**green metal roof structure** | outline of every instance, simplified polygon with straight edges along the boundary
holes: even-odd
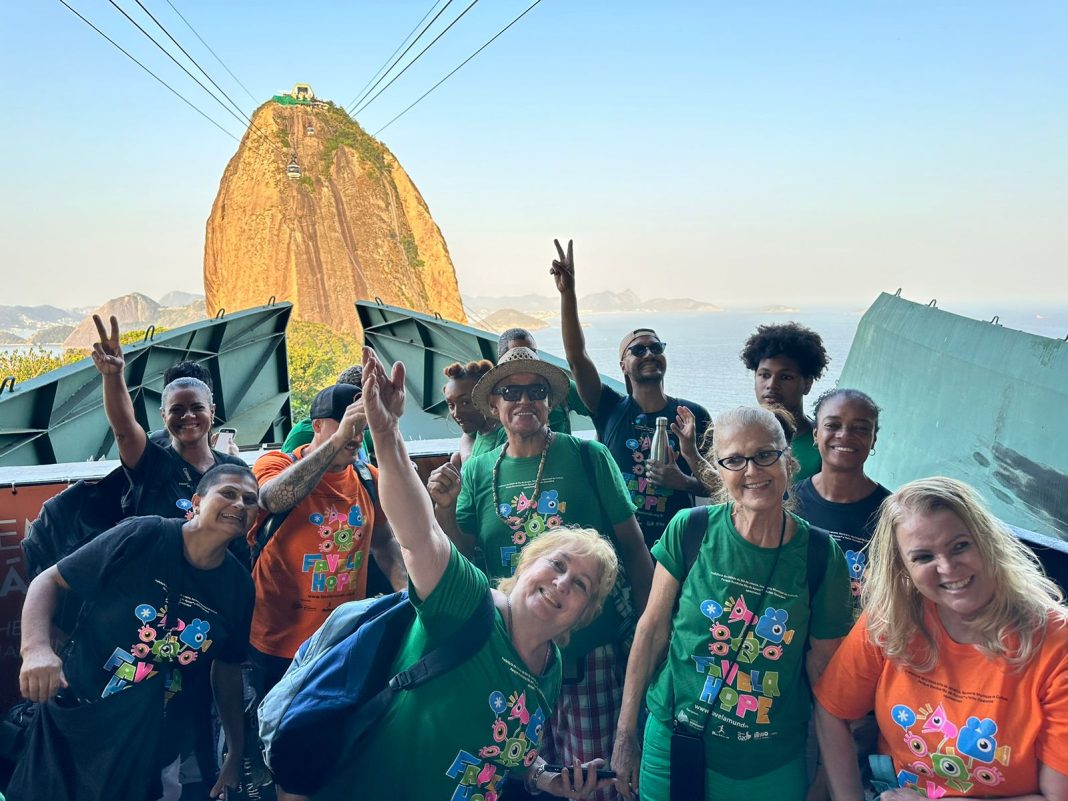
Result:
[[[164,370],[181,361],[196,361],[206,365],[213,379],[217,424],[236,428],[238,444],[245,446],[281,441],[290,426],[289,384],[285,332],[292,307],[290,303],[272,303],[264,307],[222,316],[153,335],[150,328],[143,343],[124,346],[125,373],[138,421],[148,430],[162,427],[160,408]],[[0,466],[42,465],[119,457],[104,411],[101,376],[89,357],[14,386],[11,378],[0,389]]]
[[[441,390],[445,382],[443,371],[448,364],[483,359],[497,362],[497,336],[469,326],[444,320],[439,314],[428,315],[376,301],[356,301],[356,308],[364,333],[364,344],[373,348],[388,363],[402,361],[405,365],[408,402],[401,424],[406,439],[423,439],[459,437],[459,429],[447,416],[447,409]],[[571,423],[573,431],[592,431],[593,424],[590,418],[571,413]],[[543,351],[539,356],[570,374],[566,361]],[[625,395],[626,390],[622,382],[602,376],[602,382]]]
[[[1023,528],[1068,541],[1068,452],[1064,418],[1068,405],[1068,341],[1056,340],[1004,328],[995,322],[977,321],[917,303],[884,292],[866,312],[860,323],[837,386],[862,389],[882,407],[876,451],[867,462],[867,473],[892,489],[919,477],[942,475],[956,478],[977,487],[1000,519]]]

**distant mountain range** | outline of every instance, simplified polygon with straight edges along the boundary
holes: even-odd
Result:
[[[206,318],[204,296],[180,291],[171,291],[161,297],[159,303],[140,293],[133,293],[113,299],[86,314],[86,310],[64,309],[49,305],[33,306],[0,306],[0,346],[33,344],[51,347],[88,348],[96,339],[96,331],[90,315],[95,312],[105,318],[115,314],[123,331],[134,330],[152,325],[163,328],[173,328]]]
[[[589,294],[579,298],[579,313],[609,313],[613,312],[710,313],[722,311],[721,307],[702,301],[686,298],[658,298],[643,300],[633,290],[628,289],[621,292],[608,291]],[[559,314],[559,296],[528,295],[498,297],[490,296],[464,296],[464,302],[467,308],[484,317],[500,310],[509,310],[541,318],[552,317]]]

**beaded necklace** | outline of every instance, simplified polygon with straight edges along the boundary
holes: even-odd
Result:
[[[528,508],[525,513],[525,517],[517,514],[513,516],[524,522],[536,510],[536,501],[539,496],[540,486],[549,448],[553,433],[550,429],[546,429],[545,439],[536,476],[532,497],[535,501],[535,505]],[[506,453],[509,442],[505,441],[501,448],[501,452],[494,465],[492,473],[492,491],[495,514],[503,522],[508,523],[510,519],[503,516],[500,511],[500,505],[498,490],[498,477],[500,465]]]

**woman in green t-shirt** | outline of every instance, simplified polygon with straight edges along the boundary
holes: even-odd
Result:
[[[680,782],[697,798],[720,801],[799,801],[805,798],[807,781],[804,753],[811,698],[806,676],[813,683],[852,624],[846,562],[838,546],[828,538],[825,549],[811,548],[809,524],[784,508],[784,496],[796,467],[778,419],[768,409],[740,407],[721,414],[713,426],[716,434],[708,460],[717,466],[722,503],[707,508],[707,523],[698,548],[687,542],[688,516],[705,510],[687,510],[676,515],[652,550],[657,563],[648,605],[638,624],[628,667],[612,765],[619,775],[618,788],[630,800],[639,788],[643,799],[668,799],[673,785]],[[642,749],[638,742],[638,715],[644,697],[650,709]],[[809,571],[820,571],[819,584],[810,583]]]
[[[344,781],[331,780],[340,798],[404,798],[500,797],[509,772],[524,772],[529,790],[573,798],[584,797],[609,780],[598,780],[596,772],[605,762],[599,758],[560,773],[549,771],[539,756],[542,726],[560,688],[560,658],[557,644],[595,617],[616,580],[618,562],[611,544],[592,530],[564,529],[542,538],[538,549],[527,549],[514,577],[492,592],[498,614],[488,643],[461,667],[395,698],[373,735],[340,760]],[[368,423],[376,442],[381,503],[402,550],[417,619],[401,648],[400,660],[464,626],[488,586],[487,578],[458,553],[436,521],[430,499],[410,463],[398,423],[404,407],[404,366],[398,362],[388,376],[371,348],[364,348],[364,399]],[[522,758],[513,757],[513,744],[522,752]]]
[[[463,364],[455,361],[443,370],[447,380],[442,390],[450,418],[459,426],[462,432],[458,450],[461,464],[470,457],[494,448],[499,445],[500,422],[482,413],[473,403],[472,392],[478,380],[493,367],[492,362],[484,359]]]

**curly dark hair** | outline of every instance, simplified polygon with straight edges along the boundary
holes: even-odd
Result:
[[[483,359],[477,361],[473,361],[463,364],[458,362],[448,365],[443,372],[446,378],[450,380],[478,380],[490,370],[494,366],[489,360]]]
[[[797,362],[803,377],[818,380],[830,361],[820,335],[803,325],[793,322],[781,324],[760,325],[755,333],[748,338],[740,354],[740,358],[749,370],[755,371],[762,360],[782,356],[790,358]]]

